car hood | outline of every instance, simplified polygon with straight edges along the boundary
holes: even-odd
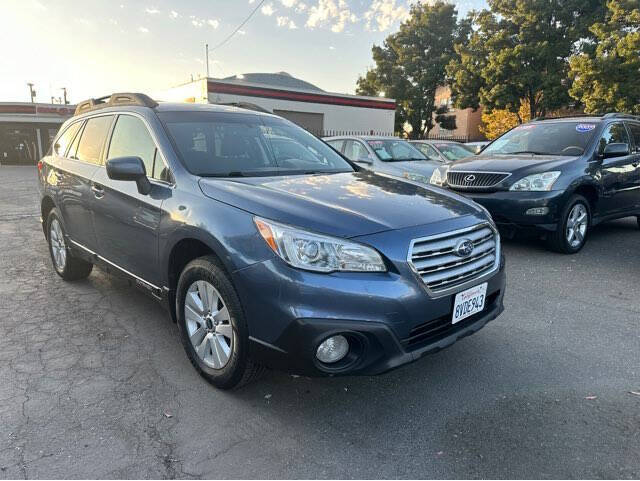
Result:
[[[503,172],[516,173],[522,172],[533,173],[548,171],[561,166],[578,158],[574,156],[561,156],[522,154],[513,155],[495,154],[480,154],[464,159],[459,160],[450,165],[450,170],[467,171]]]
[[[366,171],[325,175],[301,175],[282,177],[263,177],[223,179],[217,178],[201,178],[200,185],[202,192],[207,196],[265,218],[323,233],[345,237],[352,237],[436,222],[462,216],[475,215],[483,219],[486,215],[476,205],[460,196],[443,190]]]

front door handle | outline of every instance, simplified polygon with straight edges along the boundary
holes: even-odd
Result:
[[[91,189],[94,195],[97,199],[101,199],[104,195],[104,189],[101,185],[93,183],[91,186]]]

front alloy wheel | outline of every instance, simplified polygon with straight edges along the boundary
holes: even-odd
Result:
[[[187,331],[191,343],[200,360],[211,369],[223,369],[227,364],[232,354],[234,346],[234,333],[228,309],[222,297],[213,285],[206,281],[200,280],[191,284],[186,294],[184,313]]]
[[[567,202],[562,210],[556,231],[549,234],[547,241],[551,249],[564,254],[574,254],[581,250],[585,244],[590,226],[591,214],[589,202],[582,195],[573,195]]]
[[[587,207],[581,203],[577,203],[572,208],[567,219],[566,228],[566,239],[571,248],[575,249],[581,247],[584,242],[588,225],[588,214]]]

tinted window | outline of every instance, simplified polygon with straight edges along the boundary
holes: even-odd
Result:
[[[77,159],[86,162],[100,164],[100,156],[113,116],[102,116],[89,119],[86,124],[81,136],[76,155]]]
[[[156,151],[156,146],[143,121],[136,117],[128,115],[120,115],[117,120],[114,129],[109,148],[108,159],[119,157],[132,156],[140,157],[143,161],[148,176],[152,177],[154,172],[154,163]]]
[[[76,122],[69,126],[62,134],[57,140],[54,146],[54,150],[57,156],[64,156],[71,142],[72,142],[82,123],[83,122]]]
[[[369,140],[368,144],[374,151],[380,160],[387,161],[412,161],[427,160],[426,156],[421,152],[412,146],[409,142],[402,140]]]
[[[166,125],[189,171],[202,176],[271,175],[290,173],[323,172],[337,172],[352,171],[351,166],[326,144],[291,122],[272,117],[244,114],[209,112],[166,112],[159,115]]]
[[[634,152],[640,152],[640,124],[632,123],[627,124],[627,125],[631,134],[632,139],[634,146]]]
[[[327,143],[339,152],[341,152],[344,141],[342,140],[330,140],[332,141],[327,141]]]
[[[558,155],[577,156],[582,155],[587,147],[598,124],[591,122],[564,122],[544,122],[524,124],[511,130],[491,143],[483,152],[483,154],[505,154],[532,153],[544,155]]]
[[[459,160],[474,155],[471,151],[462,145],[454,143],[440,143],[435,145],[438,149],[447,160],[452,161]]]
[[[600,154],[604,153],[606,145],[614,143],[625,143],[630,144],[629,138],[625,127],[623,123],[618,122],[610,125],[605,129],[600,139],[598,147],[598,153]]]
[[[421,143],[414,143],[416,144],[412,144],[426,156],[431,159],[439,159],[439,155],[437,153],[434,148],[427,144]]]
[[[344,154],[348,158],[353,161],[357,161],[361,159],[367,159],[369,155],[368,151],[361,143],[357,141],[350,140],[346,142]]]

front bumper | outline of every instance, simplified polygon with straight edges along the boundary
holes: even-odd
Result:
[[[368,375],[379,374],[445,348],[461,338],[478,331],[502,312],[505,287],[504,259],[501,260],[500,267],[488,281],[487,299],[484,311],[454,325],[451,321],[455,293],[437,298],[431,298],[412,272],[354,273],[319,274],[292,269],[277,258],[234,272],[234,282],[239,293],[249,325],[251,355],[256,361],[274,369],[311,376],[336,375]],[[343,334],[350,340],[351,351],[343,361],[329,365],[320,363],[315,356],[316,348],[325,338],[336,334]]]
[[[496,224],[502,231],[506,228],[521,229],[531,229],[549,231],[555,231],[564,205],[567,199],[566,191],[530,192],[523,192],[501,191],[488,193],[480,192],[470,192],[454,191],[469,198],[486,208],[491,214]],[[528,209],[547,208],[548,212],[543,215],[535,215],[527,214]]]

